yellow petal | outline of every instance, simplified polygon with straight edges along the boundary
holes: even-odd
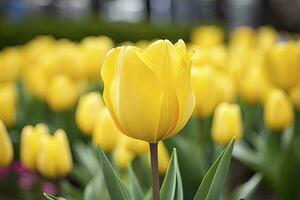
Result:
[[[12,162],[13,158],[13,147],[8,133],[4,124],[0,118],[0,168],[4,167],[8,165]]]

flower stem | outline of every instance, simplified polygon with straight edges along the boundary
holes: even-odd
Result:
[[[152,181],[152,186],[153,200],[160,200],[159,189],[159,179],[158,162],[158,144],[156,143],[149,143],[150,147],[151,161]]]

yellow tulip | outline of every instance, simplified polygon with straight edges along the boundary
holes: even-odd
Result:
[[[166,170],[167,171],[169,164],[170,160],[170,156],[163,142],[160,142],[158,145],[158,157],[159,169],[159,173],[161,174],[165,174]]]
[[[36,166],[37,158],[41,148],[42,148],[41,143],[43,137],[45,137],[49,136],[49,132],[48,127],[44,124],[39,124],[34,127],[30,126],[28,126],[24,127],[21,134],[20,155],[20,159],[22,164],[26,167],[31,170],[36,170]]]
[[[219,73],[217,79],[217,85],[218,93],[217,91],[218,97],[218,101],[219,103],[224,102],[234,102],[236,99],[236,95],[237,91],[236,90],[236,86],[234,80],[228,75],[224,73]]]
[[[192,43],[204,46],[210,46],[217,45],[221,43],[223,43],[224,37],[224,35],[223,30],[216,26],[202,26],[197,28],[192,32],[191,39]]]
[[[116,165],[121,169],[125,169],[130,165],[133,160],[135,156],[135,154],[131,152],[131,151],[126,148],[125,141],[121,139],[123,138],[121,137],[115,150],[113,155],[113,159]]]
[[[19,49],[15,47],[16,48],[7,48],[2,51],[0,55],[0,83],[3,82],[10,82],[15,81],[18,77],[21,64],[21,58]]]
[[[258,45],[258,47],[262,49],[262,50],[266,50],[277,41],[278,37],[278,35],[276,31],[273,27],[267,26],[262,26],[262,27],[258,29],[257,39]]]
[[[41,147],[37,159],[37,168],[40,173],[44,176],[51,178],[57,178],[66,176],[71,170],[73,165],[72,161],[72,157],[71,153],[70,148],[66,134],[62,129],[58,129],[53,136],[48,135],[47,137],[41,137]]]
[[[104,105],[103,103],[101,94],[97,92],[91,92],[89,93],[84,95],[80,97],[76,112],[76,121],[77,125],[84,134],[89,135],[91,134],[98,114],[103,107]]]
[[[204,66],[206,67],[198,68],[194,68],[193,66],[192,73],[192,85],[196,100],[195,106],[193,114],[196,117],[206,117],[211,116],[218,102],[217,74],[215,70],[209,66]]]
[[[121,135],[120,131],[119,131],[114,122],[111,115],[106,107],[103,107],[100,112],[95,123],[93,130],[93,144],[96,145],[100,145],[101,148],[105,151],[111,151],[116,147],[118,143],[118,139]]]
[[[104,100],[118,128],[126,135],[130,137],[154,143],[174,135],[180,131],[185,125],[190,117],[194,107],[194,98],[191,85],[190,76],[190,60],[184,43],[181,39],[175,46],[167,40],[158,40],[150,45],[143,51],[134,47],[121,47],[111,50],[106,57],[103,63],[101,73],[104,84]]]
[[[15,85],[12,83],[6,83],[4,84],[0,84],[0,119],[2,119],[2,120],[7,127],[11,127],[15,125],[16,123],[16,116],[18,100],[18,93],[16,85]]]
[[[294,113],[292,104],[287,96],[284,91],[277,89],[278,90],[273,90],[267,98],[264,109],[264,120],[266,125],[270,128],[276,131],[281,131],[291,126],[294,120]]]
[[[268,53],[267,59],[268,63],[267,67],[269,76],[272,82],[277,86],[283,89],[287,90],[291,88],[300,82],[300,64],[299,60],[300,56],[300,45],[295,42],[289,42],[287,43],[279,43],[271,47]]]
[[[289,95],[296,108],[300,111],[300,83],[298,84],[289,91]]]
[[[84,39],[81,43],[82,52],[84,69],[85,69],[85,73],[88,79],[93,80],[97,80],[99,79],[100,67],[107,52],[112,48],[113,48],[113,43],[111,39],[107,37],[103,36],[96,37],[92,36],[94,37],[88,37]]]
[[[223,69],[224,68],[227,61],[227,51],[225,47],[221,45],[217,45],[219,46],[207,47],[203,47],[199,46],[192,49],[194,49],[193,62],[193,67],[199,67],[207,65],[211,65],[219,69]]]
[[[4,167],[8,165],[12,162],[13,158],[13,146],[6,128],[4,124],[0,118],[0,168]]]
[[[231,35],[230,46],[230,48],[238,49],[245,48],[250,48],[254,47],[256,40],[254,30],[249,27],[243,26],[245,27],[240,27],[235,29]]]
[[[51,79],[48,85],[47,90],[46,97],[46,101],[50,107],[52,109],[57,112],[60,112],[65,111],[69,109],[76,103],[79,93],[78,85],[67,76],[63,75],[57,75]]]
[[[241,111],[239,105],[237,104],[221,103],[216,109],[213,119],[212,130],[212,139],[218,144],[227,144],[233,137],[237,140],[240,140],[242,136],[243,132],[243,125],[241,117]]]
[[[249,66],[246,70],[245,74],[244,75],[240,81],[239,88],[239,94],[247,103],[252,104],[260,103],[261,102],[263,93],[264,85],[266,81],[262,71],[262,66]]]

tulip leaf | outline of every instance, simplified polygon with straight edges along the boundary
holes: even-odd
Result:
[[[131,200],[140,200],[144,198],[144,195],[140,185],[134,172],[131,166],[128,169],[129,183],[130,181],[129,191],[129,195]]]
[[[165,178],[162,185],[160,192],[161,199],[164,200],[183,199],[182,182],[178,166],[177,153],[175,148],[174,148],[172,153],[171,160],[166,173]]]
[[[251,199],[251,197],[259,185],[262,179],[262,174],[257,173],[253,176],[252,176],[250,180],[249,180],[245,183],[241,185],[237,188],[235,190],[232,195],[232,200],[249,199]]]
[[[129,198],[126,189],[122,183],[120,178],[112,166],[102,149],[99,147],[99,151],[100,160],[104,178],[108,192],[111,198],[112,199],[125,200],[129,200]]]
[[[92,179],[86,187],[84,191],[83,199],[85,200],[98,199],[109,199],[104,197],[108,197],[107,191],[105,189],[103,177],[101,172],[99,171],[96,176]]]
[[[56,197],[52,195],[45,193],[42,194],[46,197],[47,200],[66,200],[64,198],[60,197]]]
[[[196,194],[194,198],[194,200],[215,200],[219,198],[224,184],[226,179],[229,167],[232,154],[232,152],[234,144],[234,140],[232,140],[223,151],[221,154],[209,169],[201,183]]]

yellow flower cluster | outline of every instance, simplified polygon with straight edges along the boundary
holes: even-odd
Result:
[[[51,178],[56,178],[63,177],[68,174],[71,170],[73,165],[71,152],[67,137],[65,131],[61,129],[56,130],[56,131],[52,136],[49,132],[48,127],[44,124],[38,124],[34,127],[29,125],[24,127],[21,134],[20,155],[20,159],[22,164],[26,167],[31,170],[36,170],[44,176]]]
[[[103,103],[101,94],[97,92],[91,92],[81,96],[77,107],[76,114],[76,121],[77,125],[84,134],[92,136],[92,141],[95,146],[100,145],[103,150],[107,152],[113,152],[113,159],[117,166],[123,169],[128,167],[137,155],[144,155],[148,154],[149,150],[148,143],[146,142],[128,137],[122,134],[116,126],[110,113]],[[169,160],[169,155],[167,151],[162,142],[159,145],[159,159],[161,160],[159,168],[161,173],[165,173],[168,166]]]

